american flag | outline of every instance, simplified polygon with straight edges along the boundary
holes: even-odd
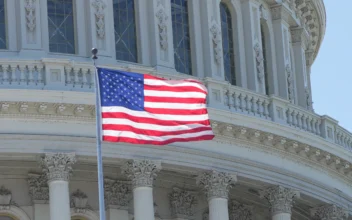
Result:
[[[102,137],[104,141],[117,142],[124,142],[136,144],[146,144],[163,145],[175,142],[186,142],[191,141],[212,140],[214,136],[210,123],[206,107],[206,101],[207,89],[199,81],[193,80],[168,80],[149,75],[102,68],[97,69],[98,75],[101,110],[102,118]]]

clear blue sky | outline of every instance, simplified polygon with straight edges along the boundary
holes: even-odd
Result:
[[[352,132],[352,47],[352,14],[351,10],[352,6],[352,0],[324,0],[327,17],[327,24],[326,33],[318,55],[312,67],[311,75],[312,87],[313,106],[316,113],[323,115],[325,114],[339,121],[339,124],[351,132]]]

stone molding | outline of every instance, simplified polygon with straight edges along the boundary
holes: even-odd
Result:
[[[194,192],[174,187],[172,192],[169,194],[170,204],[171,214],[174,218],[187,219],[194,219],[195,217],[195,212],[194,214],[195,207],[198,203]]]
[[[35,30],[36,26],[36,0],[23,0],[25,1],[26,19],[26,24],[29,31],[29,32],[33,32]]]
[[[230,202],[229,209],[229,220],[253,220],[253,211],[254,207],[253,206],[241,203],[235,200],[233,200]]]
[[[211,125],[216,136],[215,140],[231,144],[236,144],[240,141],[247,143],[254,149],[260,148],[269,153],[275,152],[280,155],[291,159],[299,163],[303,163],[309,166],[322,171],[326,173],[328,171],[330,175],[344,180],[347,184],[352,186],[352,168],[349,161],[342,158],[331,153],[305,143],[300,142],[296,140],[260,130],[213,120],[211,120]],[[95,123],[95,111],[93,105],[47,103],[39,102],[12,102],[6,101],[0,103],[0,117],[11,118],[17,118],[21,119],[25,116],[25,119],[30,121],[39,119],[43,121],[53,122],[74,121],[78,123],[85,124]],[[61,105],[67,106],[63,112],[59,112],[56,110]],[[329,154],[328,160],[321,160]],[[332,148],[335,145],[331,144]],[[337,134],[341,133],[339,130]]]
[[[13,205],[14,204],[12,200],[12,192],[8,189],[6,188],[2,185],[0,188],[0,210],[6,210],[10,209],[11,205]]]
[[[105,201],[106,205],[110,208],[113,208],[127,210],[129,207],[130,202],[132,199],[132,190],[131,183],[130,181],[126,181],[116,180],[105,178],[104,181],[104,187]]]
[[[261,198],[265,198],[268,202],[269,203],[271,212],[273,216],[277,214],[283,213],[287,213],[291,214],[291,209],[293,205],[294,201],[295,198],[299,198],[300,197],[300,193],[296,190],[291,189],[283,187],[284,186],[274,186],[261,191],[260,192],[260,196]]]
[[[94,14],[95,14],[96,31],[97,35],[98,38],[103,39],[105,38],[105,13],[104,11],[106,7],[107,7],[105,2],[103,1],[105,0],[93,0],[92,5],[95,9],[96,10]]]
[[[75,213],[85,213],[92,208],[88,205],[88,197],[85,193],[78,189],[75,191],[71,194],[70,203],[71,208],[73,208]]]
[[[142,160],[130,160],[132,161],[127,161],[121,168],[122,174],[126,176],[130,179],[132,180],[132,184],[133,188],[142,187],[153,187],[153,181],[157,174],[161,169],[161,165],[160,161]]]
[[[335,205],[325,205],[323,206],[322,206],[311,209],[311,217],[315,220],[343,220],[347,219],[349,215],[348,211],[342,208]]]
[[[169,18],[168,17],[166,13],[165,8],[162,2],[158,1],[157,6],[157,11],[155,15],[157,19],[157,24],[159,32],[159,40],[160,46],[162,50],[167,50],[168,48],[168,35],[167,22]]]
[[[236,176],[228,173],[216,171],[207,171],[198,175],[197,180],[197,185],[198,185],[204,189],[208,201],[214,198],[223,198],[228,199],[228,196],[230,188],[234,185],[237,180]]]
[[[59,180],[64,181],[69,181],[69,176],[71,175],[72,171],[72,166],[76,161],[75,153],[46,153],[41,159],[41,163],[43,170],[43,172],[47,175],[48,183]]]
[[[29,189],[29,194],[33,203],[38,203],[40,204],[49,202],[49,188],[47,182],[48,182],[47,177],[45,173],[39,174],[33,173],[29,173],[28,176],[28,180],[27,178]]]

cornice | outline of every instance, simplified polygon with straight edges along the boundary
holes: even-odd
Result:
[[[352,169],[349,160],[340,156],[334,154],[323,149],[303,142],[294,138],[287,137],[259,129],[251,128],[245,125],[236,125],[219,121],[211,120],[212,127],[216,136],[215,140],[219,142],[235,145],[241,145],[248,148],[261,149],[270,154],[276,154],[282,157],[288,157],[293,161],[299,163],[303,163],[315,169],[341,179],[350,186],[352,186]],[[89,105],[46,103],[41,103],[29,102],[27,103],[11,102],[0,103],[0,119],[41,120],[53,122],[59,121],[64,122],[91,124],[95,123],[94,110],[94,106]]]

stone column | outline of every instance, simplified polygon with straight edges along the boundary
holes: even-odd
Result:
[[[294,102],[294,87],[292,87],[294,84],[292,75],[293,75],[291,60],[290,51],[289,40],[290,32],[289,27],[290,27],[288,19],[290,14],[289,10],[283,5],[274,5],[271,9],[273,27],[275,43],[276,59],[277,69],[277,73],[279,89],[279,95],[281,98],[288,99]],[[289,88],[290,85],[292,88]]]
[[[43,170],[46,174],[48,180],[49,190],[50,212],[50,220],[71,220],[70,209],[69,183],[69,177],[72,171],[72,165],[76,162],[75,153],[46,153],[41,161],[43,168]]]
[[[161,163],[156,161],[144,160],[134,160],[126,162],[121,169],[122,173],[132,180],[133,193],[134,207],[134,220],[154,220],[153,191],[153,181],[157,174],[161,169]]]
[[[295,67],[296,82],[297,94],[297,104],[304,108],[308,109],[308,103],[307,99],[309,96],[308,79],[307,75],[306,64],[305,51],[307,46],[308,40],[309,35],[308,34],[305,30],[304,28],[294,28],[296,29],[291,29],[292,43],[294,59],[295,63],[293,64]]]
[[[198,176],[197,180],[197,184],[202,187],[205,191],[209,206],[209,220],[229,220],[228,201],[228,196],[229,190],[232,186],[237,180],[237,176],[226,173],[215,171],[209,171],[203,173]]]
[[[131,185],[129,181],[124,181],[108,179],[106,178],[104,181],[104,186],[105,202],[107,210],[107,220],[121,219],[122,220],[129,220],[129,215],[128,211],[129,207],[129,203],[132,196],[131,187]]]
[[[317,220],[344,220],[348,218],[348,211],[342,208],[335,205],[326,205],[318,207],[317,207],[310,210],[312,219]]]
[[[46,174],[40,174],[30,173],[29,172],[28,177],[29,195],[31,198],[34,208],[34,219],[39,220],[47,220],[50,218],[49,199],[49,187],[48,187]]]
[[[260,25],[260,12],[259,5],[255,1],[249,0],[242,0],[241,2],[243,21],[243,25],[244,43],[246,55],[247,84],[247,88],[253,91],[261,93],[265,93],[265,86],[263,54],[262,46],[261,42]]]
[[[275,186],[264,190],[260,192],[260,197],[265,199],[269,202],[270,208],[272,215],[272,220],[290,220],[291,218],[291,209],[293,205],[294,199],[295,198],[299,198],[300,195],[298,191],[287,188],[285,188],[281,186]]]

